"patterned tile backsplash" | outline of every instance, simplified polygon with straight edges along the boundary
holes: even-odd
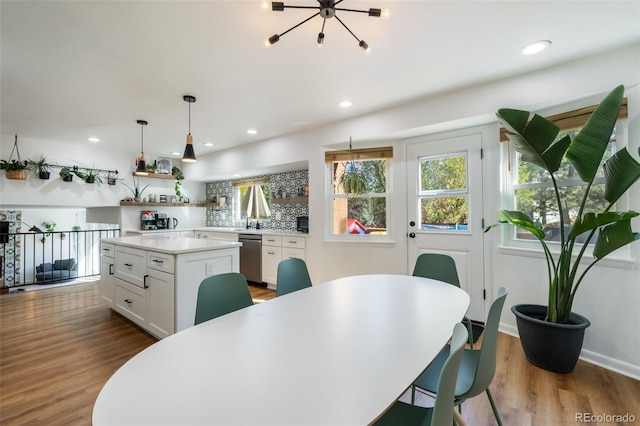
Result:
[[[232,185],[233,180],[212,182],[206,184],[206,195],[208,200],[214,197],[225,197],[227,205],[223,207],[207,207],[206,216],[206,226],[217,227],[239,227],[244,226],[245,222],[236,218],[237,206],[236,192]],[[261,225],[265,228],[270,229],[296,231],[296,216],[308,216],[308,202],[302,203],[271,203],[271,219],[260,220]],[[286,197],[292,197],[304,192],[304,188],[308,187],[308,170],[297,170],[269,175],[255,176],[248,179],[256,179],[268,177],[270,181],[271,193],[280,196],[284,193]]]

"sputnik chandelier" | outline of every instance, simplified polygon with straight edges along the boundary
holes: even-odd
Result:
[[[282,2],[272,2],[272,11],[284,11],[285,8],[306,9],[314,9],[319,11],[316,13],[280,34],[274,34],[264,43],[268,46],[272,45],[280,40],[280,37],[310,20],[318,15],[323,18],[322,28],[318,36],[317,43],[320,47],[323,43],[325,37],[324,30],[327,19],[334,18],[357,40],[360,47],[367,52],[370,50],[368,45],[365,41],[358,38],[337,15],[337,11],[365,13],[372,17],[379,17],[383,14],[381,9],[373,8],[366,10],[361,10],[335,7],[344,0],[317,0],[318,6],[294,6],[286,5]]]

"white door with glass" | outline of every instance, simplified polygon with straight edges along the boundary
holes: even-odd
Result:
[[[407,224],[408,258],[408,271],[412,273],[417,257],[422,253],[437,253],[449,255],[454,259],[462,288],[471,296],[471,303],[467,316],[473,320],[484,321],[484,271],[482,205],[482,161],[481,156],[482,134],[478,131],[471,134],[437,135],[412,139],[407,141],[407,165],[408,217]]]

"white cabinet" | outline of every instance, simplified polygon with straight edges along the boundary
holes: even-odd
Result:
[[[107,243],[101,243],[101,272],[99,288],[99,294],[103,301],[110,307],[114,307],[115,291],[115,246]]]
[[[105,293],[103,300],[113,309],[156,337],[163,338],[194,325],[195,309],[199,285],[206,277],[222,273],[239,271],[239,244],[212,242],[199,242],[189,238],[176,238],[174,249],[163,250],[164,238],[125,237],[109,239],[102,243],[103,278],[100,291]],[[111,270],[114,275],[106,275]]]
[[[275,286],[277,279],[277,267],[282,258],[282,237],[278,236],[264,235],[262,239],[262,281],[268,284],[268,286],[272,285]]]
[[[174,333],[174,316],[175,282],[174,278],[175,256],[162,253],[124,246],[117,246],[115,261],[115,302],[114,309],[157,337],[162,338]]]
[[[262,274],[263,282],[267,283],[269,289],[275,289],[277,282],[277,269],[280,261],[289,258],[299,258],[305,261],[305,237],[264,235],[262,249]]]

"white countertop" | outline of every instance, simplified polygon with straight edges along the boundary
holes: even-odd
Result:
[[[187,238],[167,235],[142,235],[138,236],[133,236],[114,238],[105,238],[100,241],[117,245],[137,248],[170,254],[180,254],[240,247],[242,244],[238,242],[204,239]]]
[[[286,236],[308,237],[310,234],[289,230],[265,229],[246,229],[238,227],[231,228],[223,227],[196,227],[194,228],[166,229],[150,230],[127,230],[126,233],[132,233],[143,235],[151,235],[161,233],[169,233],[195,231],[217,232],[241,234],[275,235]]]

